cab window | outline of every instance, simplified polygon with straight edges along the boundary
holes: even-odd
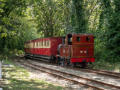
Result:
[[[80,37],[78,37],[76,38],[77,42],[80,42]]]
[[[86,41],[90,41],[90,37],[86,37]]]

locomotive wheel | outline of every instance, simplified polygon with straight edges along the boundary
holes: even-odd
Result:
[[[76,63],[70,63],[70,65],[73,69],[76,65]]]
[[[63,65],[63,67],[66,66],[67,66],[67,61],[64,59],[62,59],[60,63],[62,67]]]
[[[67,59],[64,59],[64,66],[68,66],[68,64]]]
[[[81,65],[82,68],[86,68],[87,67],[87,63],[86,62],[82,62]]]
[[[64,67],[64,64],[65,66],[63,59],[60,64],[60,66]]]
[[[65,65],[65,59],[62,59],[61,62],[61,66],[64,67]]]
[[[52,63],[52,58],[51,58],[47,61],[50,63]]]

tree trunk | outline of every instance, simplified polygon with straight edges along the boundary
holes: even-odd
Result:
[[[84,0],[73,0],[73,4],[75,7],[76,21],[77,26],[76,31],[78,33],[85,33],[87,30],[87,21],[85,20],[86,16],[85,13],[85,9],[83,7]]]

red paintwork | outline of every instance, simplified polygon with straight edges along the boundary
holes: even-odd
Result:
[[[93,44],[89,44],[85,45],[84,44],[82,45],[76,45],[72,46],[72,56],[75,57],[81,56],[84,57],[93,57],[94,55],[94,48]],[[81,54],[81,52],[82,52],[82,53]]]
[[[87,44],[94,43],[94,36],[93,35],[85,34],[74,34],[73,39],[72,37],[73,44]],[[77,42],[76,37],[80,37],[81,38],[80,41],[81,42]],[[89,35],[90,41],[86,41],[86,37],[88,37]]]
[[[95,62],[94,53],[94,36],[93,35],[85,34],[72,34],[72,45],[69,45],[67,41],[68,41],[68,37],[66,35],[66,42],[65,43],[60,50],[60,55],[61,57],[66,59],[70,59],[71,64],[72,63],[79,62],[83,62],[83,60],[86,62]],[[80,37],[80,41],[77,41],[77,37]],[[89,37],[89,41],[86,40],[87,37]]]
[[[83,61],[88,62],[95,62],[95,58],[71,58],[71,62],[74,62],[72,63],[77,62],[85,62]]]
[[[65,59],[66,60],[71,60],[69,61],[73,63],[78,62],[84,62],[82,61],[89,62],[95,62],[94,53],[94,36],[89,34],[72,34],[72,45],[69,45],[68,42],[68,37],[66,36],[65,40],[65,44],[63,44],[62,43],[62,38],[60,37],[55,37],[45,38],[41,38],[33,40],[31,40],[25,43],[29,43],[32,42],[33,44],[33,48],[25,48],[25,52],[33,55],[39,55],[54,56],[56,57],[57,55],[57,49],[59,44],[62,44],[62,45],[62,47],[60,49],[60,57]],[[40,42],[45,41],[48,40],[49,40],[51,45],[50,44],[50,48],[36,48],[34,47],[35,43],[36,42]],[[80,37],[80,41],[78,42],[76,38],[79,37]],[[89,37],[90,40],[88,41],[87,42],[86,37]]]
[[[56,56],[57,52],[57,49],[58,45],[62,43],[62,41],[61,37],[53,37],[51,38],[41,38],[34,40],[32,40],[26,43],[30,43],[30,42],[34,43],[33,48],[25,48],[25,52],[28,53],[33,54],[42,55],[53,56],[51,55]],[[34,48],[35,42],[45,41],[48,40],[49,40],[51,45],[50,44],[50,48]]]

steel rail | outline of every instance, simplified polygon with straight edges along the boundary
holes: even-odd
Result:
[[[95,71],[104,72],[110,74],[114,74],[117,75],[115,74],[120,75],[120,72],[115,72],[103,70],[94,69],[90,69]]]
[[[120,76],[118,76],[114,74],[120,74],[120,73],[116,73],[116,72],[114,73],[115,72],[105,71],[105,70],[97,70],[97,69],[93,69],[91,70],[91,69],[83,69],[86,70],[87,72],[97,73],[97,74],[101,74],[101,75],[107,75],[107,76],[111,76],[111,77],[120,78]],[[101,83],[102,85],[111,86],[112,87],[120,89],[120,86],[116,86],[112,84],[104,83],[104,82],[96,81],[96,80],[92,80],[87,78],[83,78],[83,77],[77,76],[72,74],[72,73],[71,76],[74,76],[78,78],[81,78],[81,79],[86,79],[87,81],[92,81],[92,82]],[[69,73],[61,72],[67,74]],[[35,65],[39,67],[41,66]],[[44,68],[49,69],[45,67]],[[51,70],[53,70],[52,68]],[[107,74],[110,73],[110,74]],[[96,70],[94,71],[94,70]],[[111,73],[113,73],[111,74]],[[32,64],[32,63],[31,63]],[[50,69],[50,68],[49,68]],[[74,69],[74,68],[73,68]],[[83,70],[82,70],[83,71]],[[70,75],[70,74],[69,74]]]
[[[111,77],[119,79],[117,78],[120,78],[120,73],[108,71],[104,70],[92,69],[87,69],[81,68],[83,69],[77,68],[66,67],[69,69],[74,69],[79,71],[83,71],[87,72],[85,71],[92,73],[96,73],[102,75]],[[45,63],[46,63],[57,66],[57,65],[46,62]],[[40,62],[44,63],[44,60],[45,59],[39,59],[43,61]],[[38,61],[37,60],[37,62],[38,62]]]
[[[117,78],[117,79],[120,79],[120,75],[116,75],[116,73],[113,72],[109,72],[109,71],[102,71],[102,70],[97,70],[97,69],[79,69],[79,70],[84,72],[96,73],[101,75],[104,75],[104,76],[110,76],[110,77]],[[78,70],[78,69],[77,69]],[[108,72],[109,72],[109,73]],[[118,73],[117,74],[118,74]]]
[[[86,78],[76,75],[69,73],[57,70],[49,68],[43,67],[44,66],[35,65],[31,63],[29,61],[29,65],[30,63],[31,65],[43,68],[48,69],[52,71],[60,72],[60,73],[73,76],[77,78],[82,79],[93,82],[97,83],[108,86],[115,88],[120,89],[120,86],[116,86],[112,84],[105,83],[103,82],[90,79]]]
[[[83,69],[77,68],[66,67],[66,68],[76,70],[85,72],[96,73],[102,75],[111,77],[119,79],[117,78],[120,78],[120,73],[108,71],[95,69],[87,69],[81,68]],[[40,62],[47,64],[46,63],[48,64],[58,66],[56,64],[52,64],[47,62],[44,62],[44,59],[39,59],[43,61]],[[38,62],[40,61],[35,61]]]
[[[97,90],[104,90],[104,88],[99,88],[95,86],[87,84],[88,83],[83,83],[76,80],[74,80],[70,78],[64,76],[64,74],[71,75],[69,74],[64,72],[60,72],[60,71],[47,68],[40,66],[29,63],[29,65],[27,61],[27,64],[24,63],[20,61],[17,62],[19,62],[23,65],[34,69],[37,70],[47,73],[51,75],[53,75],[64,79],[70,81],[74,82],[74,83],[87,86]],[[52,73],[54,72],[52,71],[58,72],[56,73]],[[49,69],[50,71],[46,71]],[[51,70],[52,72],[50,72]],[[60,73],[62,74],[59,74]]]
[[[103,85],[108,87],[117,88],[115,89],[120,89],[120,86],[116,86],[112,84],[105,83],[103,82],[90,79],[82,77],[72,74],[61,71],[59,71],[57,70],[44,67],[43,66],[35,65],[29,62],[29,64],[33,65],[34,66],[46,69],[49,69],[51,71],[60,72],[62,74],[71,75],[73,78],[73,76],[77,78],[84,79],[82,80],[90,81],[96,83],[100,84],[98,85]],[[87,87],[89,85],[88,83]],[[89,88],[91,86],[90,84]],[[102,87],[101,89],[103,89]],[[27,63],[28,63],[28,62],[27,61]],[[51,74],[52,74],[52,73],[51,72]],[[100,89],[100,88],[99,87],[99,89]]]

